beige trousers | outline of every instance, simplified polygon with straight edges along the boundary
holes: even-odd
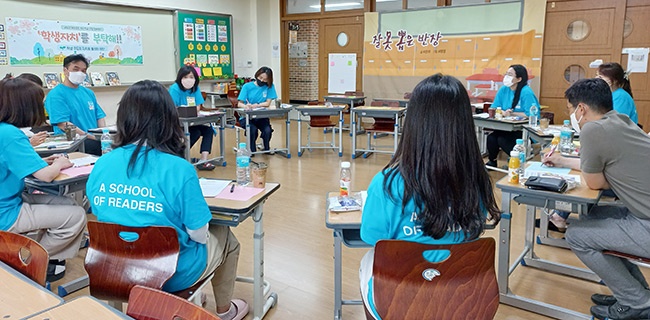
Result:
[[[50,259],[56,259],[61,260],[73,258],[77,255],[83,235],[83,231],[86,225],[86,215],[84,209],[76,204],[72,199],[67,197],[39,194],[32,194],[22,193],[23,203],[16,221],[7,231],[22,234],[40,230],[39,236],[36,240],[47,250]]]
[[[209,225],[209,236],[207,244],[207,265],[205,270],[199,279],[199,281],[205,278],[214,271],[214,278],[211,280],[215,297],[217,307],[229,307],[232,298],[237,272],[237,268],[240,249],[240,244],[228,226],[214,225]]]

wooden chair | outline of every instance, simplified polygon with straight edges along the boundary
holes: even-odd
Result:
[[[335,141],[336,135],[336,129],[338,126],[338,117],[328,116],[318,116],[310,115],[310,119],[309,124],[307,130],[307,143],[306,148],[310,150],[310,152],[312,148],[332,148],[336,145]],[[330,132],[332,133],[332,137],[331,141],[313,142],[311,140],[311,128],[323,128],[323,134]],[[326,101],[309,101],[306,105],[325,105]],[[325,147],[314,147],[311,145],[328,145]],[[299,151],[299,157],[301,154]]]
[[[394,148],[394,145],[389,145],[379,146],[375,144],[372,144],[372,138],[376,138],[390,134],[394,134],[395,124],[395,119],[391,118],[379,118],[373,117],[373,124],[368,126],[369,125],[364,124],[364,129],[367,135],[367,150],[376,149],[377,147],[390,148]],[[371,102],[371,106],[379,107],[380,106],[395,107],[399,107],[399,102],[395,101],[387,101],[375,100]]]
[[[495,271],[495,240],[491,238],[481,238],[475,241],[448,245],[432,245],[396,240],[383,240],[376,243],[373,270],[373,282],[375,306],[382,319],[493,319],[499,304],[499,294]],[[445,261],[432,263],[423,258],[423,253],[429,250],[448,250],[451,254]]]
[[[606,250],[602,252],[608,255],[615,256],[617,257],[626,259],[633,263],[643,267],[650,268],[650,258],[646,258],[633,255],[620,252],[616,251]]]
[[[219,320],[219,317],[198,306],[176,296],[163,291],[137,285],[131,289],[128,302],[127,315],[137,320]]]
[[[5,231],[0,231],[0,261],[1,261],[42,286],[46,286],[46,278],[49,256],[47,252],[39,243],[32,239],[22,235]]]
[[[172,277],[175,272],[179,254],[179,245],[176,230],[171,227],[158,226],[142,227],[128,227],[116,224],[94,221],[88,221],[88,229],[90,237],[90,243],[85,260],[85,268],[89,277],[90,294],[98,299],[108,300],[111,305],[121,311],[122,303],[127,301],[131,289],[136,285],[143,285],[151,288],[162,289],[164,283]],[[174,294],[190,300],[200,305],[200,289],[211,280],[212,274],[192,287]],[[135,241],[126,241],[119,234],[123,232],[130,233],[138,236]]]
[[[549,119],[549,124],[554,124],[554,113],[549,111],[541,111],[540,114],[540,118],[544,118]]]

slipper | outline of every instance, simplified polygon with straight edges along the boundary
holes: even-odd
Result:
[[[206,171],[210,171],[215,169],[215,165],[209,162],[204,162],[195,166],[199,169],[198,170]]]
[[[249,310],[249,306],[244,300],[238,299],[232,299],[231,302],[231,306],[228,312],[224,314],[217,314],[221,319],[226,320],[240,320],[244,318],[248,314]]]

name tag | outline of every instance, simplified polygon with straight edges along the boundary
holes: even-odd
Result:
[[[263,98],[266,98],[267,96],[267,91],[264,91],[263,94]]]
[[[196,106],[196,102],[195,97],[187,97],[187,105],[190,106]]]
[[[95,106],[94,108],[94,103],[92,101],[88,101],[88,106],[89,110],[94,110]]]

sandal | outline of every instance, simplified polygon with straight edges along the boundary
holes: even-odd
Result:
[[[207,171],[211,171],[215,169],[215,165],[210,162],[204,162],[195,166],[199,169],[197,170]]]
[[[225,320],[240,320],[244,318],[248,313],[249,309],[248,304],[244,300],[238,299],[232,299],[231,302],[231,306],[228,312],[224,314],[216,314],[221,318]]]

